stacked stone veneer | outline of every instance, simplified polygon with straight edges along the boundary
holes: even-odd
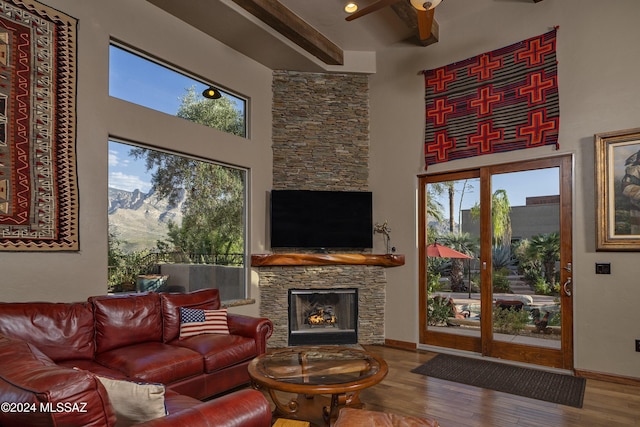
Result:
[[[322,266],[304,267],[260,267],[261,307],[262,315],[271,319],[274,324],[274,332],[268,343],[270,347],[282,347],[288,345],[288,289],[295,289],[358,288],[358,341],[362,344],[384,344],[384,314],[386,279],[383,267],[359,266]]]
[[[368,190],[369,162],[369,100],[368,77],[363,75],[306,73],[276,71],[273,75],[273,134],[273,188],[299,190]]]
[[[369,163],[369,98],[368,75],[310,73],[275,71],[273,75],[273,189],[368,191]],[[262,316],[268,317],[274,322],[274,333],[267,343],[271,349],[288,345],[288,289],[358,288],[358,339],[360,344],[384,344],[384,309],[386,297],[386,276],[384,267],[353,265],[331,265],[327,266],[283,266],[258,268],[260,295],[260,311]],[[290,249],[285,252],[306,252]]]

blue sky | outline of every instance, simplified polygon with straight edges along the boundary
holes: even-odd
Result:
[[[134,160],[128,156],[130,146],[112,141],[109,141],[109,151],[108,155],[109,169],[109,187],[129,191],[133,191],[137,189],[147,194],[151,188],[150,175],[152,172],[147,173],[143,162]]]
[[[527,197],[559,195],[559,172],[558,168],[548,169],[536,170],[494,175],[492,182],[492,192],[501,189],[506,190],[509,201],[511,206],[525,206]],[[465,210],[469,209],[479,202],[480,194],[479,179],[469,180],[471,188],[467,187],[462,200],[462,209]],[[459,181],[460,185],[456,186],[456,190],[454,200],[454,213],[457,223],[460,203],[461,192],[463,181]],[[448,213],[448,196],[444,194],[437,198]]]

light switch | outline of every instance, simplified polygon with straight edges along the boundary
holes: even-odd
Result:
[[[598,274],[611,274],[611,264],[609,263],[596,263],[595,266],[595,273]]]

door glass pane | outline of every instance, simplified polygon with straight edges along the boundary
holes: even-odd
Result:
[[[493,331],[495,340],[560,349],[561,337],[560,317],[561,313],[559,292],[560,248],[560,213],[559,168],[542,169],[493,175],[491,184],[492,194],[492,257]]]
[[[471,178],[427,184],[427,305],[427,330],[480,337],[480,289],[478,261],[479,249],[480,178]]]

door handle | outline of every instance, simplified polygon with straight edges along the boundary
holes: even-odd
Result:
[[[562,285],[562,289],[565,295],[570,297],[571,295],[572,297],[572,279],[570,276],[565,283]]]

